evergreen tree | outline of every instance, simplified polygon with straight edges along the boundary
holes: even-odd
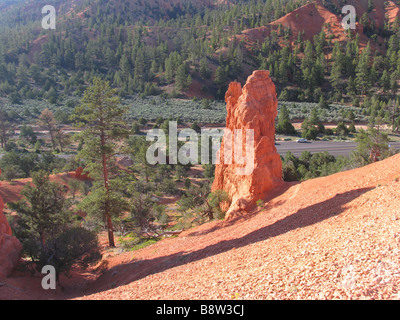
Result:
[[[89,163],[88,169],[92,176],[100,183],[96,185],[95,191],[90,194],[82,205],[87,209],[94,213],[101,214],[106,223],[109,241],[109,246],[115,247],[112,218],[121,214],[124,209],[124,205],[121,198],[113,188],[116,184],[116,174],[115,157],[118,153],[118,142],[130,133],[123,118],[127,108],[121,106],[119,99],[116,95],[116,90],[111,88],[108,82],[95,77],[93,81],[93,85],[86,90],[81,105],[76,108],[73,118],[77,121],[76,125],[80,127],[84,126],[84,130],[79,134],[79,138],[84,140],[84,145],[78,156]]]
[[[276,128],[276,132],[281,134],[285,134],[294,135],[297,133],[294,127],[290,122],[289,113],[287,108],[284,104],[281,109],[279,114],[278,123]]]
[[[211,71],[208,66],[207,64],[207,60],[206,58],[202,58],[200,61],[200,75],[205,79],[209,79],[211,76]]]
[[[191,78],[187,71],[187,68],[185,64],[183,64],[178,67],[177,72],[175,77],[175,81],[176,87],[178,91],[182,92],[188,89],[191,83]]]
[[[332,58],[333,62],[330,76],[330,80],[333,88],[338,92],[340,90],[339,83],[340,85],[340,80],[342,76],[343,62],[343,58],[342,54],[340,50],[339,42],[335,42],[334,48],[332,54]]]
[[[367,93],[371,87],[371,77],[370,70],[371,54],[370,43],[368,42],[367,46],[363,51],[360,57],[359,62],[356,69],[356,85],[362,95],[363,94]]]
[[[384,70],[382,76],[380,80],[380,84],[382,88],[384,93],[388,91],[389,90],[391,86],[390,77],[387,71],[388,70]]]
[[[58,284],[60,274],[64,272],[67,276],[72,266],[77,263],[84,266],[97,261],[101,258],[97,236],[93,233],[81,227],[75,226],[72,219],[73,216],[69,209],[70,203],[65,197],[63,186],[57,183],[49,181],[48,174],[44,171],[39,171],[32,174],[32,181],[34,186],[29,184],[25,186],[21,193],[24,198],[17,202],[8,204],[11,209],[16,211],[18,215],[18,222],[15,226],[13,231],[20,241],[23,247],[22,254],[30,258],[35,269],[40,272],[42,267],[46,265],[51,265],[55,267],[56,271],[56,277]]]

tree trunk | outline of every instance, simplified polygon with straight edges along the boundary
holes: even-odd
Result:
[[[52,128],[49,127],[49,132],[51,139],[53,150],[57,149],[56,148],[55,140],[54,138],[54,134]]]
[[[3,148],[7,147],[7,129],[4,123],[2,123],[1,126],[1,147]]]
[[[100,119],[101,135],[102,158],[103,169],[104,185],[106,191],[105,208],[105,214],[107,226],[108,233],[109,245],[111,247],[115,247],[115,243],[114,239],[113,228],[109,204],[109,185],[108,172],[106,155],[104,150],[105,144],[105,134],[103,129],[103,119]]]

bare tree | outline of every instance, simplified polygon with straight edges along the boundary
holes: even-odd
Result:
[[[52,144],[52,147],[54,151],[56,148],[55,134],[56,132],[56,122],[53,114],[52,111],[47,108],[40,113],[38,125],[44,128],[49,132]]]

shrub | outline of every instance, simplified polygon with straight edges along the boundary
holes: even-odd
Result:
[[[315,140],[317,137],[319,132],[317,128],[313,126],[310,126],[302,132],[302,138],[309,140]]]
[[[282,166],[283,180],[289,182],[294,181],[298,181],[299,179],[297,171],[293,161],[285,161]]]
[[[276,133],[281,134],[296,135],[297,133],[296,129],[294,127],[288,120],[284,120],[284,121],[278,123],[276,130]]]
[[[260,199],[256,202],[256,205],[259,207],[263,207],[264,205],[264,201]]]
[[[222,207],[223,203],[228,203],[230,202],[230,198],[227,192],[223,190],[217,190],[211,193],[210,193],[206,202],[211,208],[212,213],[214,219],[223,219],[225,216],[226,211],[224,211]]]
[[[68,276],[71,268],[74,264],[78,264],[80,267],[85,268],[89,265],[99,261],[101,258],[100,248],[97,236],[94,232],[88,230],[82,227],[72,227],[59,234],[53,241],[47,243],[47,250],[55,256],[49,258],[51,264],[58,270],[57,274],[62,273]]]
[[[57,272],[57,281],[59,284],[59,274],[64,273],[67,277],[73,264],[77,263],[84,267],[90,263],[97,261],[101,258],[97,236],[92,232],[80,227],[74,226],[73,216],[68,209],[69,204],[64,195],[64,190],[63,186],[57,183],[49,181],[49,177],[45,171],[39,171],[32,175],[34,187],[29,184],[25,186],[21,193],[24,198],[16,203],[10,203],[7,205],[18,213],[18,221],[13,230],[23,247],[22,254],[31,258],[32,264],[39,272],[43,266],[50,265],[54,266]]]

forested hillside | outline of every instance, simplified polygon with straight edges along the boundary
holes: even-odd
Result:
[[[357,29],[347,31],[340,27],[342,2],[334,0],[315,1],[297,0],[220,1],[140,0],[72,0],[35,1],[21,0],[13,2],[0,0],[0,94],[14,104],[19,104],[28,99],[46,100],[52,104],[64,104],[72,97],[80,97],[94,76],[101,76],[117,88],[121,97],[160,95],[164,98],[170,97],[222,99],[230,81],[237,80],[243,82],[254,69],[269,69],[277,86],[280,101],[332,103],[350,104],[365,107],[364,116],[381,116],[394,122],[398,118],[396,101],[400,77],[399,6],[392,1],[350,1],[357,9]],[[41,8],[48,3],[54,5],[57,12],[57,30],[43,30]]]
[[[191,84],[198,84],[197,93],[214,97],[222,92],[229,79],[244,78],[243,67],[249,64],[251,69],[259,67],[251,60],[247,59],[240,43],[231,39],[243,30],[267,24],[293,10],[305,1],[262,1],[258,2],[236,1],[217,3],[210,1],[58,1],[20,1],[12,6],[6,6],[1,13],[0,52],[0,92],[8,96],[13,103],[25,98],[43,98],[55,103],[70,95],[78,95],[82,93],[86,84],[96,75],[102,75],[120,89],[120,96],[135,94],[155,95],[164,92],[176,95],[187,90]],[[41,7],[46,4],[53,4],[57,10],[57,30],[41,30]]]

